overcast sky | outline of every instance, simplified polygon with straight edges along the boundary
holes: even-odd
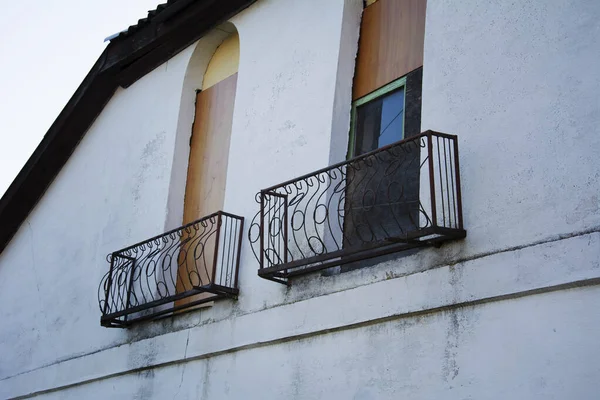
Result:
[[[147,11],[165,0],[0,0],[0,197],[4,193],[105,47],[104,38],[128,27],[147,15]]]

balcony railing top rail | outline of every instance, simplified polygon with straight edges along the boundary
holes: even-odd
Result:
[[[466,233],[463,227],[457,136],[428,131],[351,159],[262,190],[255,199],[260,205],[260,210],[252,221],[248,235],[255,255],[259,263],[259,275],[264,278],[287,284],[288,278],[313,271],[350,263],[411,248],[429,245],[438,245],[445,241],[465,237]]]
[[[236,298],[238,294],[238,275],[243,224],[244,218],[220,211],[178,228],[109,254],[106,260],[111,264],[108,273],[102,278],[98,291],[98,299],[101,312],[101,325],[109,327],[125,327],[139,321],[164,317],[176,312],[223,298]]]

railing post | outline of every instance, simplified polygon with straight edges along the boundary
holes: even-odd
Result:
[[[433,148],[432,133],[430,130],[427,134],[428,149],[429,169],[430,190],[432,213],[432,226],[437,228],[436,198],[435,195],[434,167],[433,154]]]
[[[283,260],[284,258],[284,263],[288,263],[288,196],[287,194],[283,196],[284,206],[284,215],[282,223],[283,223],[283,232],[284,236],[283,241],[284,241],[283,246],[284,255]]]
[[[108,301],[110,289],[112,285],[112,280],[114,265],[114,259],[115,253],[111,253],[111,262],[108,276],[107,281],[107,285],[105,291],[105,303],[103,313],[105,315],[109,314],[108,313]]]
[[[238,232],[238,240],[237,257],[235,267],[236,268],[235,273],[234,288],[238,289],[238,283],[239,269],[241,253],[242,241],[243,233],[244,219],[242,216],[239,220],[240,222],[240,226]]]
[[[223,212],[219,211],[216,216],[217,220],[216,237],[215,242],[215,246],[213,260],[212,276],[208,278],[210,279],[209,284],[214,284],[215,279],[219,253],[219,248],[221,231],[222,221],[222,213]]]
[[[135,269],[136,264],[135,263],[136,259],[134,258],[126,257],[122,257],[128,259],[131,263],[131,271],[128,288],[127,291],[125,308],[123,309],[127,310],[129,308],[130,302],[131,293],[133,285]],[[124,319],[126,322],[129,314],[125,314]]]
[[[455,174],[456,176],[457,197],[458,215],[458,229],[463,229],[463,221],[462,206],[461,187],[459,167],[459,157],[458,142],[458,138],[456,137],[453,139],[454,143]]]
[[[260,258],[259,262],[260,264],[260,269],[264,268],[264,212],[265,202],[264,195],[265,197],[264,191],[260,191],[260,228],[259,232],[260,246],[260,252],[259,250]]]

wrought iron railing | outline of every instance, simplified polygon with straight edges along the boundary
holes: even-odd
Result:
[[[457,136],[428,131],[423,133],[343,162],[263,190],[257,194],[256,200],[260,205],[260,210],[251,223],[248,236],[259,265],[259,275],[264,278],[287,284],[287,278],[314,271],[421,246],[438,245],[447,240],[466,237],[466,232],[463,228]]]
[[[111,327],[125,327],[138,321],[168,316],[178,311],[223,298],[236,298],[238,294],[238,274],[243,224],[244,218],[220,211],[209,216],[108,255],[107,259],[110,264],[110,270],[101,281],[98,292],[98,299],[101,312],[101,325]]]

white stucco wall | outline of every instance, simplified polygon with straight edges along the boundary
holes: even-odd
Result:
[[[597,68],[600,51],[600,2],[593,0],[501,1],[494,5],[476,0],[467,0],[458,5],[451,1],[428,0],[427,9],[424,63],[422,127],[459,135],[462,186],[464,197],[464,221],[469,231],[467,242],[454,249],[465,257],[597,229],[600,225],[599,169],[600,75]]]
[[[333,0],[325,3],[313,0],[300,3],[291,1],[262,1],[232,19],[240,35],[240,62],[229,158],[225,208],[246,217],[247,226],[257,212],[256,194],[261,189],[329,165],[332,124],[337,123],[349,127],[351,89],[353,69],[340,69],[339,64],[353,64],[357,49],[359,25],[362,8],[359,0]],[[257,265],[250,246],[242,248],[242,264],[240,268],[240,306],[245,310],[255,310],[265,306],[280,303],[285,295],[285,289],[262,279],[256,280]],[[334,112],[335,99],[346,99],[346,107]],[[346,30],[344,39],[355,44],[342,47],[342,30]],[[292,24],[289,18],[292,8],[294,17]],[[343,146],[347,146],[347,136]]]
[[[500,2],[427,0],[422,127],[459,135],[463,204],[468,239],[333,277],[316,274],[294,280],[290,289],[256,277],[257,266],[245,237],[242,251],[239,301],[222,301],[209,308],[124,330],[101,329],[96,299],[97,284],[107,267],[104,257],[109,252],[172,227],[179,219],[187,149],[194,81],[221,39],[213,34],[178,55],[125,90],[117,92],[24,225],[0,257],[0,399],[39,393],[41,398],[234,399],[240,398],[429,399],[595,399],[600,391],[600,358],[596,332],[600,331],[600,315],[595,306],[600,298],[599,167],[599,112],[600,72],[593,67],[600,50],[600,6],[594,0]],[[244,216],[248,224],[258,209],[253,197],[260,189],[338,161],[346,151],[352,77],[362,0],[261,0],[230,20],[240,34],[240,61],[224,210]]]
[[[43,366],[67,358],[104,348],[127,338],[127,332],[98,329],[98,307],[94,298],[99,280],[106,271],[106,255],[116,249],[148,238],[149,233],[163,232],[166,216],[168,191],[182,81],[190,51],[184,51],[125,90],[119,89],[89,130],[71,157],[0,257],[0,300],[3,320],[0,332],[0,376],[4,377]]]
[[[271,345],[267,349],[262,347],[240,350],[236,352],[94,382],[42,397],[46,399],[102,399],[106,398],[141,399],[237,399],[248,398],[266,400],[293,399],[392,399],[406,398],[418,400],[439,399],[596,399],[600,384],[597,378],[600,371],[597,365],[593,368],[583,360],[600,357],[600,349],[586,333],[599,329],[600,318],[582,319],[577,316],[592,312],[600,291],[596,288],[586,288],[493,303],[484,305],[396,320]]]

